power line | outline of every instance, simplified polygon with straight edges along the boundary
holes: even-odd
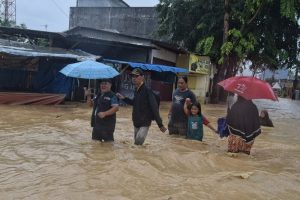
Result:
[[[52,0],[52,1],[55,5],[61,12],[62,13],[67,17],[69,17],[66,13],[59,5],[55,0]]]

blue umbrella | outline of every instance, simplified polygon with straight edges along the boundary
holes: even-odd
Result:
[[[105,64],[90,60],[86,60],[81,62],[70,64],[64,67],[60,72],[65,75],[69,77],[87,79],[107,79],[112,78],[120,74],[113,67],[106,65]]]

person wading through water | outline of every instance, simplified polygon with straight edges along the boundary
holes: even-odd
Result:
[[[115,94],[111,91],[112,81],[109,79],[103,79],[100,83],[100,93],[91,100],[90,94],[87,94],[87,100],[90,106],[93,106],[92,116],[91,117],[91,126],[93,127],[92,136],[92,140],[109,141],[114,141],[114,135],[116,120],[116,113],[119,109],[119,105],[118,100]]]
[[[189,98],[192,104],[196,103],[196,97],[194,93],[190,90],[188,88],[187,82],[187,78],[188,77],[184,76],[183,77],[179,77],[177,83],[177,88],[174,92],[172,96],[172,102],[171,107],[170,107],[168,116],[169,116],[168,130],[170,135],[174,134],[184,136],[186,136],[188,131],[188,116],[185,114],[184,109],[184,105],[187,98]]]
[[[153,118],[162,132],[167,131],[163,124],[159,112],[159,107],[155,97],[153,93],[150,89],[146,87],[145,82],[144,84],[145,79],[143,70],[136,68],[131,73],[132,81],[135,86],[135,90],[133,99],[128,98],[124,96],[119,93],[117,93],[118,98],[123,100],[126,103],[133,106],[132,117],[134,128],[134,144],[138,145],[142,145],[144,142],[148,133],[151,122]]]

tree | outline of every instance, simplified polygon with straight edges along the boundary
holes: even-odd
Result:
[[[273,69],[283,65],[291,67],[298,63],[297,56],[299,53],[299,41],[300,31],[298,22],[300,15],[300,3],[296,0],[191,0],[187,1],[183,0],[161,0],[157,8],[159,13],[160,23],[158,33],[162,35],[168,35],[170,40],[179,44],[183,45],[191,51],[210,56],[212,61],[217,66],[217,72],[214,77],[213,96],[216,103],[223,96],[216,84],[218,82],[231,76],[235,75],[242,63],[250,60],[254,69],[263,68],[268,68]]]

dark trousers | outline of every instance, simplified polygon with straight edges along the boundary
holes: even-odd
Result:
[[[95,140],[99,140],[103,141],[101,140],[108,141],[114,141],[114,130],[108,130],[97,128],[94,127],[92,133],[92,139]]]

